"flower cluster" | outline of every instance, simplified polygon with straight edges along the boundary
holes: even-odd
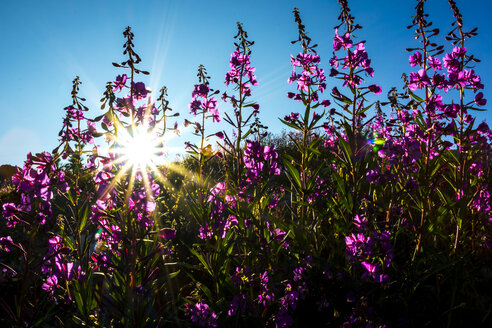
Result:
[[[32,211],[36,220],[43,225],[52,214],[52,209],[51,202],[56,191],[65,192],[70,188],[65,180],[65,172],[57,168],[52,155],[48,151],[34,156],[29,153],[22,169],[17,172],[11,179],[17,191],[20,195],[20,204],[8,203],[3,204],[3,215],[8,221],[8,227],[14,226],[18,223],[24,221],[23,217],[27,214]]]
[[[86,120],[87,129],[83,130],[79,127],[80,123],[76,128],[73,125],[72,119],[79,122],[84,120],[85,118],[82,110],[76,109],[72,106],[69,106],[64,109],[67,111],[67,116],[63,123],[64,128],[60,131],[61,142],[68,142],[72,141],[79,142],[83,144],[93,144],[94,140],[93,135],[97,133],[96,124],[90,120]]]
[[[326,88],[326,77],[323,69],[319,68],[320,60],[320,56],[315,53],[300,53],[295,57],[291,56],[291,64],[293,68],[291,75],[288,79],[289,85],[296,81],[298,93],[288,92],[287,97],[298,101],[303,101],[315,104],[319,102],[319,97],[318,93],[322,93]],[[331,105],[327,99],[320,102],[324,107]],[[302,71],[298,73],[296,68],[300,68]]]
[[[199,115],[202,113],[207,113],[206,117],[207,116],[212,118],[213,122],[220,122],[220,118],[219,113],[217,99],[214,97],[210,97],[209,92],[211,91],[206,83],[196,84],[192,93],[192,101],[189,105],[190,111],[194,116]]]
[[[360,263],[363,270],[362,279],[369,278],[379,283],[387,283],[389,279],[388,275],[383,273],[381,262],[387,269],[390,265],[393,258],[393,250],[390,242],[391,234],[388,230],[381,231],[369,229],[367,218],[363,215],[356,215],[354,219],[354,225],[357,232],[345,237],[346,249],[346,253],[349,260],[353,263]]]
[[[206,303],[199,302],[192,306],[188,303],[184,305],[188,311],[187,314],[191,317],[191,321],[201,327],[205,327],[216,328],[217,326],[217,316],[210,308]]]
[[[221,238],[225,238],[228,230],[238,225],[238,219],[233,215],[228,215],[228,209],[233,207],[236,205],[237,197],[227,194],[227,185],[223,182],[219,182],[215,187],[210,190],[210,194],[207,200],[212,206],[212,210],[210,214],[210,224],[207,222],[199,228],[199,239],[209,239],[216,235]]]
[[[374,71],[371,66],[371,62],[365,49],[364,42],[355,43],[355,48],[353,51],[354,44],[350,37],[350,33],[347,32],[343,37],[339,36],[337,30],[335,30],[335,34],[333,46],[334,51],[339,51],[342,47],[346,50],[347,55],[340,59],[334,52],[329,62],[331,67],[330,76],[335,77],[341,75],[344,81],[343,86],[358,87],[361,83],[363,79],[359,73],[364,72],[369,76],[373,77]],[[372,85],[368,87],[369,91],[377,94],[381,93],[381,89],[376,85]],[[340,71],[342,69],[349,70],[349,73],[344,73]]]
[[[153,177],[151,173],[149,173],[147,178],[142,177],[142,175],[140,172],[136,174],[136,180],[141,182],[145,184],[145,186],[138,188],[134,187],[130,196],[128,200],[128,208],[136,217],[138,221],[144,226],[149,227],[153,225],[154,223],[150,215],[156,208],[156,204],[155,199],[160,193],[160,186],[153,181]],[[146,181],[142,180],[146,179]]]
[[[427,86],[435,86],[438,90],[442,90],[446,92],[454,88],[470,88],[475,93],[484,87],[481,81],[480,76],[476,75],[474,69],[465,69],[464,63],[468,58],[466,47],[454,47],[452,51],[443,56],[442,61],[436,57],[428,56],[425,61],[420,51],[413,53],[409,58],[410,65],[413,67],[418,66],[423,67],[417,72],[411,72],[408,87],[413,91],[425,88]],[[447,106],[441,105],[440,109],[445,112],[448,116],[455,117],[461,108],[456,106],[451,105]],[[475,103],[481,107],[486,104],[486,99],[483,99],[483,93],[480,92],[475,95]],[[428,76],[427,71],[430,69],[434,70],[432,76]],[[446,68],[446,72],[439,72]]]
[[[43,265],[41,270],[43,274],[47,275],[46,281],[42,286],[43,289],[50,292],[53,297],[55,289],[64,281],[69,281],[73,279],[74,275],[74,263],[66,259],[69,249],[63,245],[62,239],[59,235],[49,239],[49,247],[48,252],[43,259]]]
[[[248,53],[242,52],[240,48],[238,48],[231,54],[230,65],[230,70],[226,73],[225,80],[226,87],[227,86],[232,83],[236,85],[241,95],[247,96],[251,96],[251,85],[257,86],[258,84],[256,77],[254,74],[255,68],[250,66],[250,57]],[[230,97],[231,102],[235,107],[235,98]],[[228,97],[226,93],[224,97]]]
[[[280,169],[277,162],[278,155],[273,146],[262,146],[259,142],[248,140],[244,154],[243,160],[246,171],[247,181],[251,184],[256,182],[265,176],[280,175]]]

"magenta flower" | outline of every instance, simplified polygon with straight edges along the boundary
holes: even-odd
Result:
[[[209,89],[207,85],[202,83],[203,84],[199,84],[195,85],[192,95],[193,98],[197,96],[200,97],[206,98],[208,95]]]
[[[160,230],[160,237],[164,239],[165,240],[173,240],[176,236],[176,229],[166,228],[164,228]]]
[[[116,77],[116,81],[114,83],[113,92],[120,91],[121,91],[124,86],[125,86],[127,79],[127,75],[125,74],[121,75],[119,75]]]
[[[10,250],[9,246],[10,247],[14,246],[16,244],[14,244],[11,236],[6,236],[8,237],[0,237],[0,244],[5,252],[9,252]]]
[[[425,86],[430,84],[430,81],[425,70],[426,69],[420,69],[417,73],[413,72],[410,73],[410,82],[408,86],[410,89],[414,91],[418,89],[424,88]]]
[[[246,174],[248,183],[255,183],[259,181],[261,177],[267,175],[267,176],[278,175],[281,173],[277,162],[278,155],[273,146],[261,146],[259,142],[248,140],[246,148],[244,151],[243,161],[246,168]]]
[[[465,47],[458,47],[458,46],[453,48],[452,55],[458,58],[463,58],[467,50]]]
[[[53,295],[54,293],[55,287],[59,286],[58,285],[58,278],[56,275],[52,275],[47,278],[45,283],[41,286],[43,290],[50,291],[50,294]]]
[[[474,101],[477,105],[482,106],[486,105],[487,101],[487,100],[483,98],[484,96],[482,92],[478,92],[480,93],[477,93],[474,99]]]
[[[17,204],[11,203],[4,203],[3,205],[3,209],[2,214],[4,218],[8,220],[8,226],[14,226],[18,223],[15,217],[19,210],[16,205]]]
[[[191,316],[191,321],[201,327],[206,327],[217,328],[217,316],[210,308],[207,304],[198,302],[194,306],[190,306],[190,304],[185,304],[186,309],[188,310],[187,315]]]
[[[299,118],[299,113],[293,113],[293,111],[290,115],[286,115],[284,118],[285,121],[293,123],[294,122],[298,120]]]
[[[448,73],[455,72],[459,71],[460,67],[460,63],[455,53],[454,52],[450,54],[446,54],[443,59],[443,65],[448,71]]]
[[[189,104],[190,112],[195,116],[196,116],[198,111],[201,107],[202,105],[201,101],[197,99],[193,99],[191,103]]]
[[[370,183],[374,183],[378,182],[380,176],[378,172],[374,170],[369,170],[366,175],[367,179]]]
[[[309,86],[311,85],[312,81],[310,77],[303,74],[302,74],[300,78],[297,81],[298,85],[297,89],[306,92],[310,91],[309,90]]]
[[[212,97],[206,101],[204,105],[209,113],[212,115],[213,122],[220,122],[219,109],[218,111],[217,105],[217,101],[215,97]]]
[[[435,70],[442,70],[443,68],[441,61],[436,57],[429,56],[428,58],[428,62],[429,66]]]
[[[409,57],[409,62],[412,67],[416,66],[417,65],[421,66],[422,64],[422,54],[418,51],[417,51]]]
[[[338,29],[335,29],[335,35],[333,45],[334,50],[337,51],[341,49],[343,47],[344,49],[348,49],[352,47],[353,45],[352,41],[350,38],[350,33],[346,33],[343,37],[338,34]]]
[[[373,85],[369,85],[368,87],[369,91],[375,94],[381,94],[382,92],[382,91],[381,87],[378,86],[374,84]]]
[[[139,99],[144,99],[147,97],[148,91],[146,88],[145,84],[142,82],[136,82],[135,84],[133,81],[131,86],[133,91],[133,97],[138,100]]]
[[[230,70],[226,74],[225,83],[227,87],[231,83],[236,83],[241,93],[250,93],[249,86],[245,87],[248,82],[255,86],[258,84],[256,77],[254,74],[255,68],[250,66],[250,60],[248,54],[242,54],[240,49],[237,47],[236,51],[231,54],[230,65]],[[241,77],[247,77],[243,78],[241,84],[239,82]]]

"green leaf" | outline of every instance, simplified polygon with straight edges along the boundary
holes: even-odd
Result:
[[[87,206],[82,207],[84,208],[79,209],[79,218],[80,220],[79,231],[83,231],[85,227],[88,220],[89,214],[89,207]]]
[[[213,271],[212,269],[205,259],[203,255],[200,254],[195,250],[191,248],[189,248],[190,252],[199,260],[210,275],[213,276]]]
[[[170,280],[171,279],[172,279],[176,277],[180,272],[180,270],[179,270],[175,272],[173,272],[168,274]]]
[[[307,182],[306,190],[310,191],[316,187],[317,178],[321,175],[320,174],[321,170],[325,167],[324,162],[322,162],[320,166],[316,169]]]
[[[408,88],[408,92],[411,97],[419,102],[424,102],[424,100],[418,96],[413,92],[409,89]]]
[[[301,131],[302,131],[302,128],[297,125],[298,124],[288,122],[284,120],[279,118],[280,121],[284,124],[296,130]]]
[[[300,191],[302,189],[302,185],[300,176],[299,172],[288,160],[284,160],[284,164],[287,170],[289,176],[296,184]]]

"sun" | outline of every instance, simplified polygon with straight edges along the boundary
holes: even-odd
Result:
[[[112,159],[109,163],[115,166],[117,171],[112,180],[104,192],[105,195],[110,192],[122,181],[126,185],[125,202],[127,202],[136,183],[144,187],[148,198],[153,198],[152,181],[158,181],[164,186],[172,187],[166,177],[165,172],[169,170],[186,174],[183,168],[167,160],[167,153],[175,147],[169,146],[169,141],[177,134],[163,133],[162,129],[152,127],[146,124],[123,127],[119,125],[117,131],[111,137],[111,146],[106,150]]]
[[[164,146],[164,140],[156,131],[145,126],[135,126],[127,130],[121,131],[116,140],[117,147],[112,150],[118,155],[118,162],[123,163],[127,166],[137,170],[145,171],[149,168],[159,167],[157,166],[164,164],[164,155],[165,151]]]

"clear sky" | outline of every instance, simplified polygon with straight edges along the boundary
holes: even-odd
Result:
[[[140,68],[151,71],[150,76],[141,79],[156,93],[163,84],[167,86],[171,107],[181,113],[180,125],[187,114],[198,65],[205,65],[211,77],[211,86],[222,91],[230,91],[223,83],[233,45],[237,21],[242,22],[251,40],[255,41],[251,61],[256,70],[259,85],[252,89],[253,97],[260,105],[260,117],[272,132],[280,132],[282,127],[277,118],[302,109],[286,97],[286,91],[293,91],[293,86],[286,84],[290,71],[290,55],[300,51],[300,45],[290,45],[297,37],[297,28],[291,11],[298,6],[309,36],[319,45],[318,51],[323,67],[327,70],[333,38],[333,27],[338,24],[339,3],[335,0],[302,1],[280,0],[224,1],[182,0],[135,1],[57,0],[47,1],[25,0],[12,1],[2,0],[0,4],[0,112],[0,164],[21,164],[28,152],[51,151],[58,143],[58,136],[64,113],[63,108],[71,103],[70,93],[72,80],[78,75],[83,83],[80,92],[91,109],[89,116],[94,117],[101,114],[99,100],[104,92],[105,84],[123,71],[112,66],[111,62],[122,61],[123,29],[130,25],[135,35],[135,48],[142,58]],[[392,86],[402,87],[401,74],[412,71],[405,48],[418,46],[412,36],[413,31],[405,29],[411,23],[416,0],[348,0],[356,21],[365,28],[357,33],[359,40],[367,40],[366,47],[376,74],[371,82],[383,86],[383,97]],[[475,67],[485,86],[485,97],[490,99],[492,78],[492,39],[490,13],[492,9],[492,0],[457,0],[467,30],[477,26],[479,35],[466,43],[468,50],[483,61]],[[454,18],[446,0],[429,0],[425,7],[430,19],[441,31],[439,39],[442,44]],[[181,138],[172,141],[178,147],[191,138],[190,134],[182,133]],[[477,113],[480,120],[491,122],[492,116],[489,112]],[[231,109],[226,104],[220,103],[221,112]]]

